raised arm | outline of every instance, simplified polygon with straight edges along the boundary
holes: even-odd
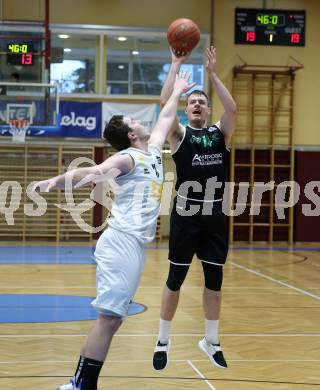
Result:
[[[190,53],[184,56],[176,56],[170,47],[171,55],[171,63],[170,68],[168,74],[161,91],[160,100],[160,105],[161,109],[162,109],[170,97],[172,93],[176,77],[179,74],[181,66],[189,57]],[[181,134],[179,123],[179,119],[177,113],[173,124],[169,137],[174,137],[179,138],[180,132]]]
[[[192,88],[196,83],[189,83],[188,80],[190,77],[190,72],[184,73],[183,71],[180,75],[176,75],[172,93],[166,104],[164,106],[160,113],[159,117],[150,137],[149,143],[157,146],[161,149],[166,139],[168,134],[172,127],[176,119],[179,101],[181,94],[186,92]]]
[[[56,176],[46,180],[40,181],[34,184],[33,191],[39,190],[41,192],[49,192],[54,189],[58,188],[67,190],[66,186],[75,187],[81,187],[90,183],[97,183],[106,180],[111,177],[114,178],[119,175],[128,173],[133,167],[134,163],[131,157],[127,154],[119,155],[112,156],[100,164],[95,166],[78,168],[69,171],[64,174]]]
[[[168,74],[161,91],[160,100],[160,104],[161,108],[164,106],[170,97],[172,93],[174,85],[176,79],[176,75],[178,75],[180,71],[181,66],[188,58],[190,54],[190,53],[184,56],[176,56],[171,48],[170,47],[171,55],[171,63],[170,68]]]
[[[236,104],[233,98],[226,87],[219,78],[216,73],[216,49],[211,46],[206,52],[207,56],[207,64],[206,66],[210,80],[219,98],[222,103],[225,110],[220,119],[221,131],[224,135],[226,144],[229,144],[236,124],[236,115],[237,111]]]

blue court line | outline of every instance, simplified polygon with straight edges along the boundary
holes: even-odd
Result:
[[[83,296],[52,295],[42,294],[0,294],[0,323],[34,323],[43,322],[41,323],[72,321],[95,320],[97,317],[97,313],[91,305],[93,297]],[[135,302],[130,302],[128,316],[139,314],[146,310],[146,306]]]
[[[90,265],[95,264],[93,255],[94,249],[93,247],[89,247],[65,246],[61,247],[55,246],[36,246],[28,247],[0,246],[0,264],[67,264]],[[320,251],[320,248],[286,247],[232,247],[231,245],[230,249],[236,251],[307,251],[312,251],[316,252]],[[169,246],[156,246],[148,246],[147,249],[160,250],[167,250]]]
[[[12,260],[6,259],[0,259],[0,265],[3,264],[61,264],[68,265],[66,264],[87,265],[92,265],[96,262],[92,259],[81,260],[77,259],[61,259],[57,260],[43,259],[30,259],[26,260],[20,259],[10,259]]]
[[[0,248],[0,264],[95,264],[93,257],[94,248],[90,247],[65,246],[61,247],[55,246],[38,246],[26,247],[4,246]]]

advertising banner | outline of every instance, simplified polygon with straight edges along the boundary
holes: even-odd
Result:
[[[101,103],[90,102],[60,101],[61,126],[65,137],[94,138],[101,138]]]
[[[7,122],[8,118],[21,120],[25,119],[30,120],[32,114],[32,125],[29,126],[26,132],[26,135],[31,136],[41,136],[53,137],[57,136],[62,137],[64,136],[62,128],[56,125],[58,119],[55,114],[55,104],[51,102],[46,103],[42,100],[38,101],[25,99],[18,100],[8,99],[0,100],[0,135],[8,136],[12,136],[10,128]],[[47,126],[43,124],[47,122]]]
[[[32,105],[33,123],[27,131],[27,136],[46,136],[51,137],[55,136],[62,137],[87,138],[96,138],[101,139],[105,125],[114,114],[122,114],[141,121],[144,126],[150,130],[154,127],[159,109],[156,104],[107,103],[91,102],[69,101],[60,101],[60,126],[52,125],[42,125],[46,122],[45,117],[46,108],[44,101],[24,101],[24,104]],[[6,108],[10,101],[0,102],[0,135],[11,136],[9,127],[6,122]],[[17,107],[15,111],[11,111],[15,118],[23,119],[28,117],[28,108],[21,107]],[[50,107],[52,113],[55,107]],[[12,101],[13,105],[16,102]]]
[[[103,128],[113,115],[123,115],[128,116],[136,120],[140,120],[145,127],[150,130],[154,127],[157,117],[157,104],[141,104],[119,103],[102,103],[102,122]]]

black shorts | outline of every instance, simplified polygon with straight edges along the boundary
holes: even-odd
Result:
[[[190,206],[196,205],[200,206],[200,210],[195,214],[191,216],[181,215],[180,197],[176,197],[174,203],[170,219],[169,254],[169,261],[174,264],[183,265],[190,265],[195,253],[200,260],[213,264],[221,265],[225,264],[228,252],[228,221],[222,210],[222,201],[212,202],[212,210],[210,215],[203,215],[203,203],[187,201],[187,211]]]

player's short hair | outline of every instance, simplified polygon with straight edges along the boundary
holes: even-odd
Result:
[[[103,136],[113,147],[119,151],[127,148],[131,146],[130,140],[128,139],[128,133],[133,131],[131,129],[126,123],[123,122],[123,115],[114,115],[106,125],[105,127]]]
[[[211,105],[210,102],[208,95],[203,91],[201,90],[195,89],[197,90],[192,90],[191,92],[187,94],[186,103],[187,106],[189,99],[191,95],[201,95],[205,97],[207,99],[208,105],[209,106]]]

